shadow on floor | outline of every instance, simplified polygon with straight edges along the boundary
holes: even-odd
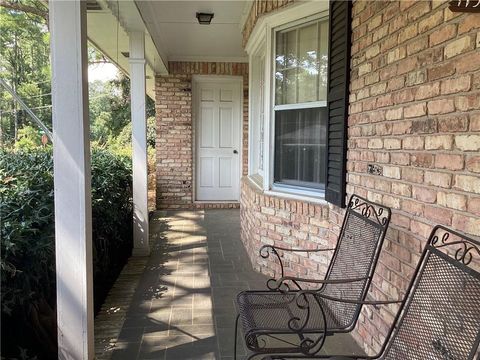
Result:
[[[158,359],[163,360],[212,359],[233,360],[233,352],[235,309],[235,299],[238,292],[248,289],[264,289],[267,278],[253,270],[240,238],[240,226],[239,211],[235,209],[227,210],[181,211],[174,212],[156,211],[151,221],[151,255],[147,258],[132,258],[117,281],[95,322],[97,359]],[[245,358],[246,350],[239,335],[238,359]],[[335,337],[333,344],[340,344]]]
[[[245,250],[240,240],[239,210],[227,210],[187,211],[169,212],[159,211],[154,214],[151,223],[151,256],[142,260],[132,259],[136,266],[127,265],[125,269],[130,275],[122,274],[117,281],[95,323],[98,359],[232,359],[235,307],[234,300],[237,293],[248,288],[263,288],[266,280],[263,276],[253,271]],[[240,354],[246,351],[240,347]]]

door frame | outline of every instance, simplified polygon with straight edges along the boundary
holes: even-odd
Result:
[[[243,111],[244,104],[243,87],[243,76],[227,75],[193,75],[192,78],[192,199],[193,203],[234,203],[240,201],[241,191],[241,178],[243,175],[243,154],[244,150],[243,139],[244,116]],[[197,170],[198,154],[196,146],[197,144],[198,126],[197,111],[199,103],[198,89],[200,83],[207,83],[210,82],[223,82],[233,84],[238,87],[240,104],[239,145],[239,179],[238,198],[234,200],[214,200],[210,201],[202,200],[197,200]]]

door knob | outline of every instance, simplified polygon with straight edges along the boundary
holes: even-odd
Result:
[[[237,150],[233,150],[234,155],[235,154],[238,154],[238,151]]]

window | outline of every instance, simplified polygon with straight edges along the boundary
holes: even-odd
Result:
[[[350,63],[352,2],[339,0],[301,2],[294,7],[264,15],[247,42],[246,49],[250,59],[249,146],[249,176],[265,191],[280,192],[301,199],[307,197],[324,200],[341,207],[345,207],[346,191],[346,167]]]
[[[275,86],[274,95],[275,103],[273,109],[274,117],[274,184],[319,189],[325,189],[326,158],[327,94],[328,47],[328,19],[323,18],[292,27],[276,30],[275,35]]]

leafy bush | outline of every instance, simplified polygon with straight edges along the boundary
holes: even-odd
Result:
[[[55,262],[53,200],[53,165],[51,149],[37,149],[25,151],[0,151],[0,214],[2,221],[0,231],[1,239],[0,248],[2,323],[2,356],[10,356],[17,353],[19,348],[30,348],[40,358],[56,357]],[[97,311],[131,252],[132,242],[132,210],[131,163],[128,157],[113,154],[105,150],[96,149],[92,153],[92,194],[94,289],[95,306]]]
[[[132,175],[131,161],[129,157],[113,154],[107,150],[97,149],[92,152],[92,220],[93,242],[94,280],[95,308],[98,311],[103,301],[126,261],[130,255],[132,246],[133,221],[132,194]]]
[[[0,152],[0,192],[1,196],[0,213],[2,221],[1,228],[1,293],[2,315],[2,354],[8,353],[10,345],[20,346],[17,339],[26,339],[21,334],[37,339],[44,344],[44,353],[55,351],[56,344],[55,335],[55,272],[53,206],[53,179],[51,154],[47,151],[28,151],[26,152]]]
[[[15,144],[15,148],[20,149],[32,149],[40,147],[42,144],[41,140],[43,132],[32,126],[27,125],[18,130],[18,140]]]
[[[130,121],[120,132],[118,136],[110,138],[108,145],[110,148],[119,149],[127,149],[131,151],[132,145],[132,124]],[[155,117],[151,117],[147,119],[147,147],[153,149],[155,148],[156,134],[156,121]]]

